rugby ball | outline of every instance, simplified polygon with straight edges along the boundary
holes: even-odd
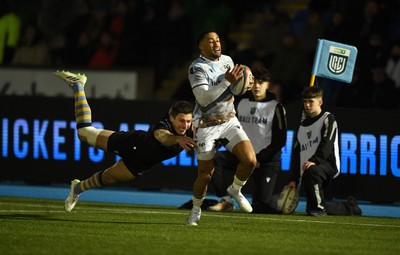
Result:
[[[230,85],[230,89],[233,94],[237,96],[243,95],[248,89],[253,78],[253,76],[250,68],[244,65],[243,66],[243,74],[240,79],[234,82]]]
[[[294,212],[298,205],[299,199],[299,193],[297,189],[288,187],[285,187],[280,194],[277,204],[278,206],[278,210],[282,212],[282,214],[290,214]]]

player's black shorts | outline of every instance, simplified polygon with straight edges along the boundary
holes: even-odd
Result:
[[[142,175],[144,171],[148,170],[150,167],[142,163],[137,159],[141,157],[139,156],[135,148],[142,143],[147,133],[148,132],[142,131],[135,131],[118,131],[112,134],[109,138],[107,148],[107,152],[112,152],[121,157],[130,172],[136,177],[138,177]]]

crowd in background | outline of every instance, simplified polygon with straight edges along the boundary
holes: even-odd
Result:
[[[201,27],[214,27],[223,37],[223,53],[231,56],[236,63],[243,63],[251,67],[265,66],[272,72],[274,82],[271,90],[276,93],[284,104],[289,104],[299,99],[299,94],[303,87],[309,84],[310,74],[318,39],[322,38],[356,46],[359,50],[352,84],[317,78],[317,84],[323,88],[325,93],[325,104],[329,106],[387,108],[400,109],[400,1],[396,0],[285,0],[255,0],[246,2],[235,0],[72,0],[7,0],[0,2],[0,65],[7,66],[51,67],[58,68],[131,69],[138,66],[154,68],[156,87],[168,76],[168,72],[174,67],[186,65],[195,55],[194,37]],[[242,48],[229,35],[239,30],[242,24],[253,20],[256,25],[249,47]],[[284,2],[303,3],[306,8],[299,10],[294,14],[278,7]]]

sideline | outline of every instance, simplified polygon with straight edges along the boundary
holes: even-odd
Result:
[[[96,202],[104,202],[126,204],[148,205],[163,206],[174,206],[178,207],[191,199],[191,193],[179,190],[169,191],[146,191],[129,188],[103,188],[98,190],[94,189],[80,195],[79,201]],[[65,200],[69,193],[69,186],[40,186],[20,184],[0,183],[0,196],[21,197],[60,200]],[[396,205],[391,205],[373,204],[365,202],[361,202],[359,205],[363,212],[363,216],[368,216],[387,217],[400,218],[400,206]],[[301,200],[295,212],[305,212],[305,201]],[[207,199],[219,199],[214,195],[207,195]],[[248,197],[250,203],[252,198]]]
[[[329,217],[321,217],[317,218],[304,216],[303,219],[298,219],[281,215],[265,215],[263,216],[254,214],[243,216],[239,213],[226,213],[208,212],[202,213],[202,217],[227,218],[233,218],[247,220],[269,221],[284,222],[306,223],[315,224],[323,224],[340,225],[369,227],[380,228],[400,228],[400,225],[393,224],[371,223],[360,223],[337,221],[338,220],[329,221]],[[188,211],[171,211],[171,209],[164,211],[157,210],[151,211],[141,208],[131,208],[127,209],[115,208],[95,208],[91,206],[90,207],[83,205],[78,210],[79,213],[91,213],[96,212],[96,214],[100,213],[111,214],[153,214],[178,215],[187,216]],[[0,213],[22,213],[26,214],[45,213],[45,214],[52,213],[68,214],[58,206],[46,206],[47,210],[43,210],[43,205],[30,204],[14,202],[0,202],[0,205],[11,205],[25,207],[31,207],[31,210],[27,209],[22,210],[14,209],[0,209]],[[48,208],[59,208],[56,210],[48,210]]]

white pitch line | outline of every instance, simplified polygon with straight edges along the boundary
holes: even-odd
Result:
[[[62,210],[57,211],[51,210],[45,210],[41,211],[33,210],[0,210],[0,215],[1,213],[65,213],[65,211],[64,210],[60,211]],[[1,218],[1,214],[0,216],[0,220]]]
[[[37,207],[44,208],[42,207],[49,208],[58,208],[63,207],[64,202],[60,202],[60,206],[55,205],[39,204],[33,204],[25,203],[13,202],[0,202],[0,206],[5,206],[3,205],[12,206],[30,207]]]
[[[210,212],[202,213],[202,217],[231,218],[251,220],[273,221],[303,223],[310,223],[338,225],[365,226],[367,227],[400,228],[400,225],[381,224],[363,223],[336,222],[332,222],[323,220],[319,221],[315,220],[295,219],[289,219],[266,217],[248,216],[244,216],[236,215],[236,213],[229,215],[217,215]],[[155,214],[176,215],[180,215],[187,216],[189,212],[164,212],[156,211],[140,210],[140,208],[125,209],[123,210],[115,208],[82,208],[77,207],[77,210],[72,213],[99,212],[118,214]],[[33,205],[35,204],[23,204],[24,206],[35,207],[39,207],[60,208],[60,210],[0,210],[0,213],[66,213],[63,209],[62,204],[59,206]]]

